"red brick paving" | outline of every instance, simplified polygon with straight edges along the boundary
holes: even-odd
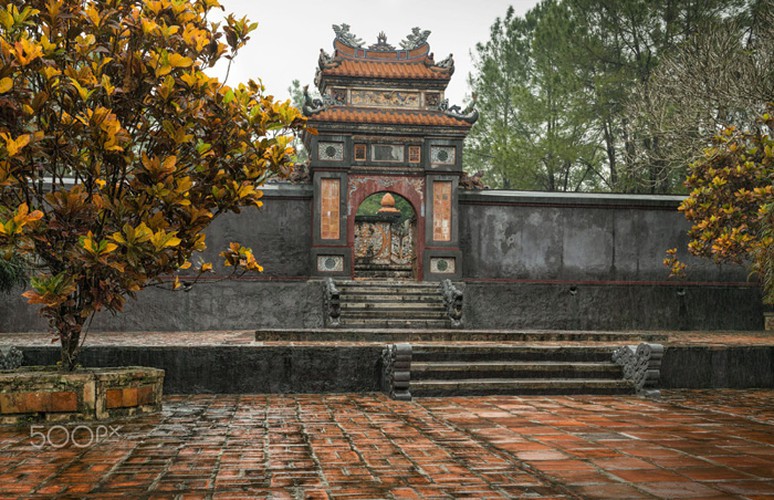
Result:
[[[122,434],[89,447],[33,448],[28,428],[0,428],[0,498],[340,498],[352,499],[375,498],[764,498],[774,496],[774,391],[707,391],[666,391],[661,402],[633,397],[598,396],[427,398],[408,403],[392,401],[380,394],[348,395],[206,395],[166,397],[163,414],[113,422]]]

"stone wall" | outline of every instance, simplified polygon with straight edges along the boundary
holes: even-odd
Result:
[[[668,271],[662,263],[667,248],[678,247],[678,257],[689,265],[688,281],[746,281],[746,269],[739,266],[718,266],[706,260],[693,257],[687,253],[687,234],[690,224],[676,209],[683,197],[628,195],[547,193],[505,191],[461,192],[460,199],[460,230],[463,255],[463,276],[467,279],[632,281],[667,281]]]
[[[460,192],[459,221],[463,279],[467,285],[464,320],[467,327],[490,328],[632,329],[762,329],[763,317],[759,289],[747,281],[747,271],[739,266],[720,266],[685,254],[689,224],[676,209],[681,197],[486,191]],[[322,327],[322,283],[308,280],[311,270],[312,186],[274,185],[265,188],[265,207],[218,218],[208,230],[206,260],[218,263],[217,253],[231,241],[238,241],[252,248],[266,272],[239,280],[199,284],[189,292],[169,292],[151,288],[140,293],[137,301],[128,301],[126,312],[115,317],[103,313],[96,318],[93,327],[97,331],[163,331]],[[0,332],[46,330],[46,325],[16,293],[0,297]],[[679,247],[681,259],[690,265],[686,282],[669,281],[662,262],[667,248]],[[222,278],[229,271],[217,265],[213,279]]]
[[[762,329],[763,311],[758,286],[747,282],[747,270],[741,266],[720,265],[687,255],[689,222],[676,210],[682,196],[651,196],[484,191],[461,193],[459,214],[464,280],[466,284],[464,322],[467,327],[496,328],[620,329]],[[682,281],[670,280],[662,262],[667,248],[679,248],[678,257],[689,265],[688,277]]]
[[[317,327],[322,325],[322,283],[308,282],[311,221],[311,201],[312,191],[310,186],[270,185],[264,189],[264,208],[247,208],[240,214],[228,214],[216,219],[207,231],[207,250],[200,258],[215,263],[215,275],[205,275],[209,282],[198,283],[188,292],[148,288],[138,294],[138,300],[128,300],[124,313],[114,316],[104,312],[96,316],[92,328],[96,331],[190,331],[284,327]],[[37,315],[37,308],[26,305],[19,292],[0,296],[0,332],[43,331],[48,325]],[[248,275],[238,280],[218,281],[228,274],[229,269],[221,266],[218,254],[231,241],[237,241],[252,248],[265,271],[258,275]]]

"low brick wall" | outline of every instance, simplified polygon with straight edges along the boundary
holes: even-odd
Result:
[[[87,368],[67,373],[59,371],[52,367],[28,366],[16,370],[0,371],[0,423],[12,424],[24,421],[43,420],[47,421],[96,420],[160,411],[161,405],[164,370],[144,367]]]

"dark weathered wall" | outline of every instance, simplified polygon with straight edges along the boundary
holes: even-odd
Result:
[[[96,316],[91,328],[95,331],[193,331],[268,328],[309,328],[322,326],[322,283],[305,281],[227,281],[218,283],[205,283],[197,285],[189,292],[178,291],[174,292],[150,288],[139,293],[136,301],[129,300],[123,313],[113,316],[104,312]],[[47,325],[37,314],[37,309],[27,305],[17,293],[0,300],[0,332],[46,331]]]
[[[239,215],[229,214],[216,219],[207,231],[207,250],[200,258],[216,264],[214,275],[205,275],[208,280],[218,280],[230,272],[219,264],[222,260],[218,255],[232,241],[237,241],[253,249],[257,259],[266,270],[259,275],[246,275],[243,279],[196,284],[190,292],[173,292],[152,288],[140,292],[136,301],[128,300],[125,312],[114,317],[104,312],[96,316],[92,328],[96,331],[139,331],[144,330],[167,331],[242,329],[265,327],[314,327],[322,325],[322,286],[320,282],[307,282],[310,262],[311,186],[271,185],[264,189],[264,208],[247,208]],[[0,332],[45,330],[47,325],[37,314],[37,308],[29,307],[19,292],[0,296]]]
[[[466,283],[463,319],[466,328],[522,329],[617,330],[673,330],[680,329],[703,330],[759,330],[763,328],[763,312],[758,288],[726,286],[679,286],[640,284],[584,284],[574,285],[567,283],[488,283]]]
[[[208,247],[202,258],[217,264],[218,273],[229,272],[218,264],[223,259],[217,256],[230,242],[235,241],[253,249],[256,258],[264,268],[263,277],[309,277],[312,218],[312,186],[279,184],[266,186],[263,190],[264,194],[264,207],[257,209],[252,207],[245,209],[239,214],[226,214],[216,219],[208,229],[206,242]]]
[[[721,266],[687,255],[687,232],[690,225],[676,209],[682,197],[485,191],[462,193],[460,197],[460,228],[463,256],[463,277],[466,282],[464,322],[470,327],[499,328],[614,329],[761,329],[763,324],[760,292],[754,284],[746,283],[747,271],[741,266]],[[679,248],[679,258],[689,265],[687,280],[680,282],[668,279],[668,271],[663,264],[666,249]]]
[[[141,365],[165,369],[164,393],[275,393],[366,392],[380,391],[381,382],[381,345],[344,346],[250,346],[142,347],[112,346],[86,347],[81,358],[83,365],[92,367]],[[668,346],[665,352],[661,368],[660,388],[774,388],[774,346]],[[60,358],[56,347],[23,347],[24,365],[52,365]]]
[[[673,346],[666,348],[662,362],[661,369],[660,388],[747,388],[774,387],[774,346]]]
[[[172,347],[86,347],[80,359],[82,365],[90,367],[128,366],[136,365],[161,368],[165,370],[164,393],[293,393],[350,392],[374,392],[380,389],[382,345],[348,347],[302,346],[220,346]],[[59,359],[58,349],[51,347],[24,347],[24,365],[51,365]]]
[[[669,196],[590,195],[489,191],[460,193],[459,222],[463,262],[463,277],[467,284],[464,322],[471,328],[644,329],[762,329],[762,308],[758,288],[745,282],[748,273],[742,267],[720,266],[685,255],[688,223],[676,209],[681,197]],[[322,283],[308,282],[311,260],[312,186],[273,185],[265,188],[265,207],[218,218],[208,230],[206,260],[219,263],[218,253],[232,240],[251,246],[266,272],[243,280],[204,284],[187,293],[148,289],[139,294],[138,302],[129,301],[125,313],[114,317],[103,313],[94,321],[94,330],[155,331],[317,327],[322,325]],[[0,331],[36,331],[47,327],[17,294],[0,297]],[[679,247],[681,259],[689,264],[688,283],[669,282],[662,262],[667,248]],[[216,278],[225,276],[229,270],[216,265]]]
[[[717,266],[706,260],[692,257],[686,251],[689,222],[676,210],[682,196],[652,196],[484,191],[462,193],[460,197],[460,228],[464,278],[553,280],[666,281],[668,273],[662,262],[667,248],[678,247],[680,259],[689,264],[689,281],[746,281],[746,270],[737,266]]]

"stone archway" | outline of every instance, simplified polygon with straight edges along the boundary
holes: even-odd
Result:
[[[354,276],[358,278],[415,279],[417,268],[417,213],[409,201],[396,193],[382,191],[373,194],[364,199],[357,209],[355,218],[353,251],[354,257]]]

